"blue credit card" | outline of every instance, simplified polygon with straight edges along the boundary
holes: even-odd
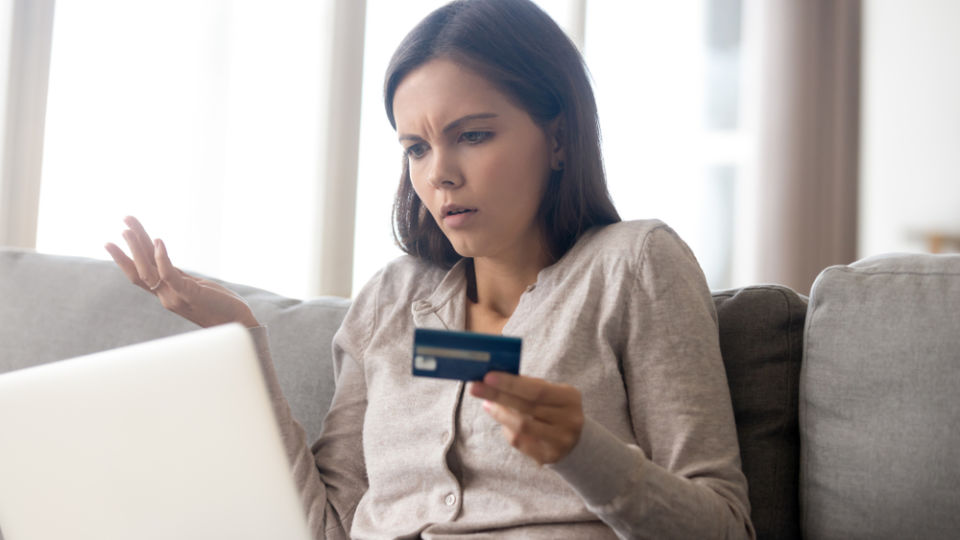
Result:
[[[414,336],[413,355],[413,375],[470,381],[481,380],[488,371],[503,371],[518,375],[521,350],[521,338],[468,332],[416,328]]]

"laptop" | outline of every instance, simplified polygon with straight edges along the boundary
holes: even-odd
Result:
[[[310,539],[308,528],[250,335],[240,324],[229,324],[0,375],[0,528],[5,540],[256,539]]]

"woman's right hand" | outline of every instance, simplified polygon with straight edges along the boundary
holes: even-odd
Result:
[[[165,245],[160,239],[152,240],[138,220],[130,215],[124,221],[129,228],[122,233],[133,257],[132,261],[116,244],[109,243],[104,246],[116,263],[131,282],[156,296],[165,308],[203,327],[207,327],[234,322],[239,322],[250,328],[260,326],[250,308],[240,296],[219,284],[192,276],[173,266],[168,256]]]

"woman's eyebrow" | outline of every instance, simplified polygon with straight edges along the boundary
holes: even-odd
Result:
[[[443,129],[443,133],[447,133],[455,129],[464,123],[472,120],[483,119],[496,118],[498,115],[494,113],[478,113],[464,116],[447,124]]]
[[[447,124],[443,129],[443,133],[447,133],[457,128],[462,124],[471,120],[495,118],[499,115],[492,113],[477,113],[463,116]],[[412,140],[419,141],[423,139],[416,135],[404,134],[400,134],[398,139],[401,141],[406,140]]]

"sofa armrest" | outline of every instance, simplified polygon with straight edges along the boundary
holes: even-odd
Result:
[[[954,537],[960,529],[960,402],[957,391],[960,386],[960,255],[886,255],[824,270],[813,285],[806,325],[800,397],[802,529],[806,538],[862,538],[877,539]]]

